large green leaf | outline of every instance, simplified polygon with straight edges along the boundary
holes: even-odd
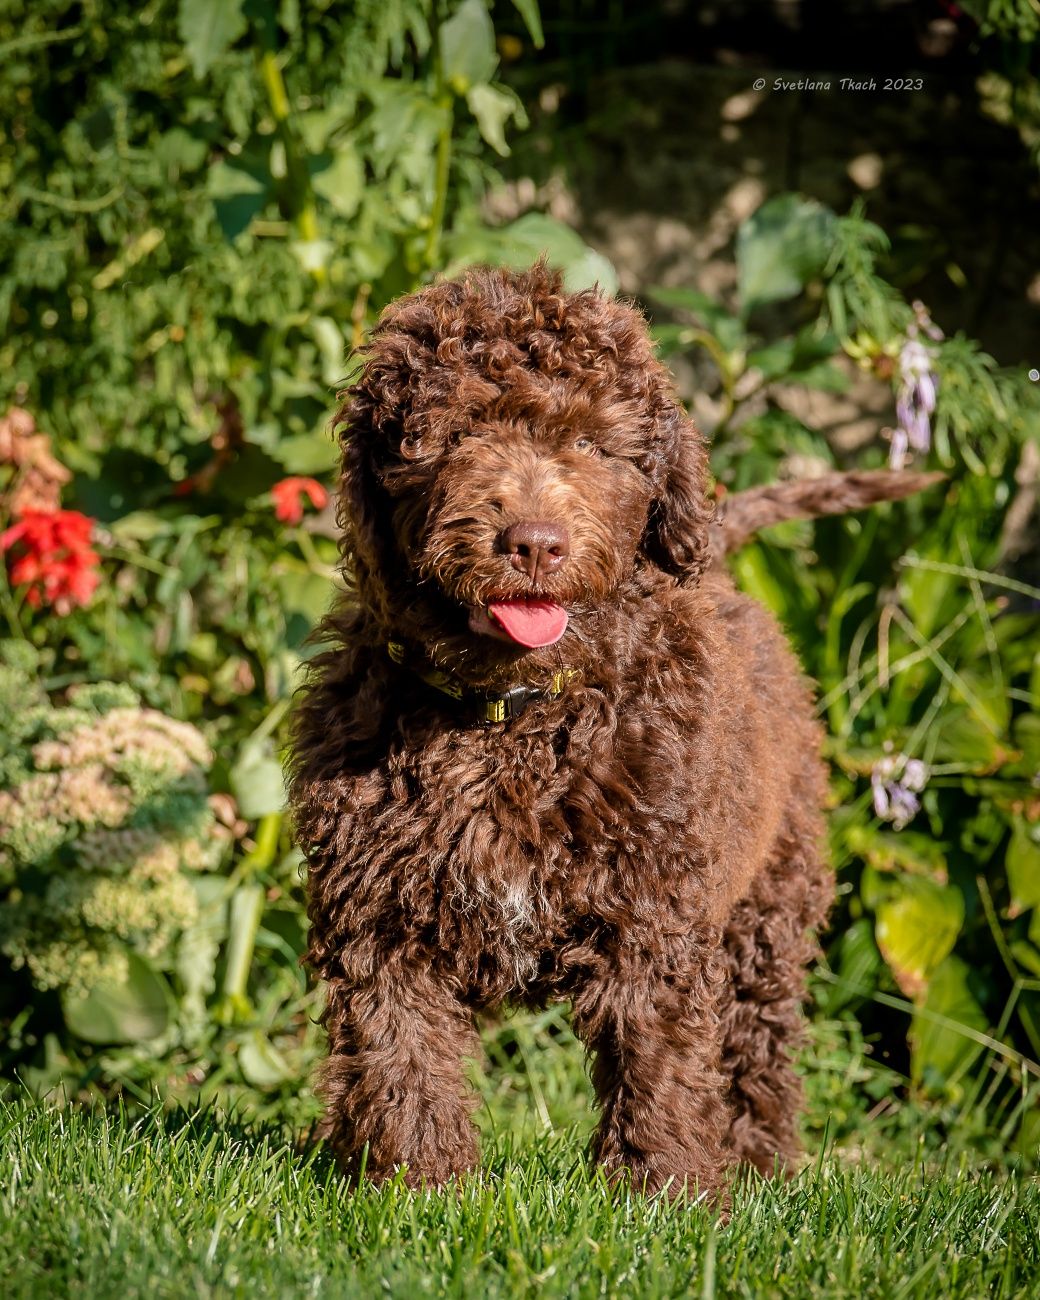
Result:
[[[810,280],[820,275],[833,249],[836,221],[834,214],[817,202],[792,194],[785,194],[767,201],[742,224],[737,236],[738,291],[744,317],[758,306],[795,297]]]
[[[959,1027],[983,1033],[988,1027],[987,1017],[970,987],[970,968],[957,956],[949,956],[932,974],[926,995],[912,1019],[910,1037],[912,1051],[911,1074],[915,1082],[934,1086],[947,1081],[954,1072],[970,1063],[982,1048],[979,1043]]]
[[[457,94],[465,94],[472,86],[490,81],[498,65],[493,26],[484,0],[463,0],[462,4],[442,26],[440,35],[441,53],[444,76]]]
[[[877,906],[875,930],[878,945],[901,989],[910,996],[918,997],[927,989],[932,973],[951,952],[964,920],[964,900],[959,890],[917,877],[907,877],[894,888],[885,891],[885,896]]]
[[[184,43],[196,77],[202,78],[212,65],[245,33],[248,24],[244,12],[244,0],[180,0],[178,15],[178,32]]]
[[[603,293],[613,295],[618,287],[616,272],[608,260],[587,245],[573,229],[544,214],[530,212],[508,225],[494,228],[474,227],[453,233],[447,243],[450,259],[448,274],[455,273],[468,264],[491,263],[522,269],[544,255],[550,265],[563,271],[567,290],[574,291],[598,285]]]
[[[86,1041],[97,1044],[130,1043],[149,1040],[163,1033],[169,1023],[171,996],[165,979],[140,955],[130,952],[128,956],[128,975],[124,984],[99,983],[84,997],[62,997],[62,1007],[66,1025],[73,1034]]]

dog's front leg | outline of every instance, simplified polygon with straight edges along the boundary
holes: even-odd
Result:
[[[477,1047],[472,1015],[430,971],[390,960],[362,985],[351,985],[340,979],[330,979],[325,1020],[331,1046],[321,1089],[327,1108],[321,1131],[349,1174],[361,1169],[378,1182],[406,1166],[405,1180],[410,1186],[441,1185],[474,1166],[478,1157],[475,1131],[469,1117],[473,1104],[466,1094],[462,1059]]]
[[[695,956],[651,956],[642,944],[620,950],[591,972],[574,995],[574,1027],[594,1056],[592,1075],[603,1113],[592,1151],[611,1174],[630,1174],[634,1189],[676,1195],[685,1188],[691,1196],[715,1196],[726,1172],[725,1139],[730,1119],[725,1080],[719,1069],[721,1032],[717,1011],[719,970],[717,945],[709,944]]]

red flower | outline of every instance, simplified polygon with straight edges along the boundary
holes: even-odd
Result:
[[[305,494],[316,509],[322,509],[327,503],[329,498],[327,490],[313,478],[305,477],[289,477],[275,484],[271,490],[275,505],[275,514],[278,519],[289,524],[297,524],[302,520],[304,512],[302,497]]]
[[[36,608],[46,601],[61,615],[68,614],[75,605],[87,605],[101,578],[95,570],[101,561],[90,544],[94,521],[79,512],[63,510],[49,511],[25,510],[17,522],[0,535],[0,554],[16,547],[18,552],[10,559],[9,579],[14,586],[27,585],[26,600]]]

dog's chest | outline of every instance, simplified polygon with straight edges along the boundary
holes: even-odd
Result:
[[[444,961],[466,953],[458,978],[489,998],[514,992],[548,976],[566,945],[616,912],[625,866],[660,833],[641,821],[622,772],[615,747],[568,746],[568,733],[562,729],[513,733],[450,733],[399,758],[392,783],[407,806],[407,822],[423,845],[422,867],[403,880],[401,902],[410,917],[429,917],[428,931]]]

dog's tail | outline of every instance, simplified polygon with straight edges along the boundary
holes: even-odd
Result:
[[[827,473],[818,477],[763,485],[724,497],[719,503],[712,531],[713,552],[717,559],[740,548],[762,529],[787,520],[846,513],[861,510],[881,502],[904,498],[942,481],[946,476],[940,472],[913,472],[876,470]]]

